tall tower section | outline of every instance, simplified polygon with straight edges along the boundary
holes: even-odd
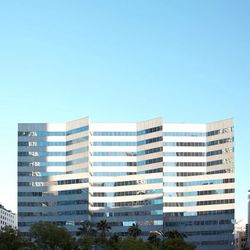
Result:
[[[234,175],[234,146],[233,123],[232,119],[222,121],[206,124],[165,124],[163,133],[164,137],[164,205],[163,209],[164,215],[164,225],[166,230],[176,229],[184,233],[188,236],[188,240],[194,242],[198,247],[198,249],[233,249],[233,226],[235,202]]]

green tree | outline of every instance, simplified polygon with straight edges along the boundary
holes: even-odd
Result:
[[[193,250],[196,248],[194,244],[186,242],[184,239],[187,237],[185,234],[180,232],[176,230],[171,230],[173,231],[161,232],[162,237],[163,235],[162,249],[167,250]]]
[[[62,227],[59,227],[51,223],[47,222],[37,222],[39,223],[34,223],[31,227],[29,232],[30,236],[34,242],[34,243],[38,249],[49,250],[58,250],[56,249],[64,250],[73,249],[74,247],[74,241],[66,229]]]
[[[81,236],[81,238],[79,242],[80,249],[87,250],[88,250],[92,247],[91,246],[95,244],[95,237],[90,235],[85,235]]]
[[[95,242],[95,237],[97,232],[95,228],[93,227],[93,223],[87,220],[86,220],[82,222],[81,222],[77,232],[77,236],[81,236],[80,237],[78,240],[78,245],[79,245],[81,249],[86,250],[90,249],[93,244],[94,246]]]
[[[109,238],[109,239],[108,243],[111,248],[115,250],[119,250],[119,244],[121,241],[121,239],[119,235],[115,233]]]
[[[153,246],[158,247],[160,246],[161,240],[156,233],[150,233],[150,234],[147,240],[149,243],[150,244]]]
[[[119,245],[119,250],[157,250],[159,249],[154,246],[153,246],[148,243],[143,241],[144,240],[139,239],[139,240],[133,237],[128,237],[121,241]]]
[[[10,250],[23,249],[28,246],[31,247],[32,243],[30,243],[22,237],[20,233],[15,229],[9,226],[6,226],[0,230],[0,249],[3,250]]]
[[[191,243],[185,242],[184,239],[178,238],[172,238],[174,239],[169,239],[163,240],[162,245],[162,250],[195,250],[195,245]]]
[[[101,220],[101,221],[97,223],[97,230],[100,231],[100,236],[104,238],[105,238],[107,233],[108,233],[111,228],[111,227],[107,221],[105,220]]]
[[[134,238],[136,239],[141,233],[141,229],[139,227],[137,223],[136,224],[134,223],[133,222],[132,227],[131,225],[128,229],[128,234]]]
[[[95,236],[96,234],[96,229],[93,228],[93,223],[89,222],[91,221],[86,220],[80,223],[80,227],[78,229],[77,235],[80,236],[86,235]]]
[[[187,237],[185,234],[180,232],[176,230],[174,230],[165,232],[164,233],[165,238],[170,239],[183,239]]]

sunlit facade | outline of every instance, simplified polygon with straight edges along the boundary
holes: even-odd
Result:
[[[88,220],[95,222],[105,219],[112,225],[112,231],[123,235],[127,234],[128,227],[134,223],[138,223],[145,237],[152,231],[177,229],[188,236],[188,240],[196,243],[199,249],[233,249],[233,226],[232,221],[234,217],[234,160],[233,123],[232,119],[206,124],[186,124],[164,123],[161,118],[135,123],[93,123],[87,118],[61,124],[19,124],[18,129],[18,207],[19,229],[23,232],[27,232],[32,223],[38,221],[50,221],[58,225],[62,225],[75,234],[81,221]]]
[[[6,209],[1,203],[0,206],[0,230],[6,227],[7,226],[9,226],[16,229],[17,227],[17,221],[16,214],[12,212],[13,211]]]

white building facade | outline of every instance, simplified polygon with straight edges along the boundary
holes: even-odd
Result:
[[[17,219],[16,214],[11,211],[6,209],[3,205],[0,204],[0,230],[6,226],[11,226],[13,228],[17,228]]]
[[[93,123],[87,118],[61,124],[26,124],[18,124],[18,209],[19,229],[24,232],[28,231],[31,224],[38,221],[50,221],[58,225],[62,225],[75,234],[81,221],[90,220],[95,223],[103,219],[107,220],[112,226],[112,231],[123,235],[127,234],[128,227],[137,222],[146,238],[150,231],[169,230],[175,229],[184,233],[188,236],[188,240],[194,242],[199,249],[233,249],[234,189],[234,151],[233,120],[231,119],[205,124],[180,124],[164,123],[161,118],[135,123]]]

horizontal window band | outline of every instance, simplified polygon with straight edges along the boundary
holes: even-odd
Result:
[[[217,190],[210,190],[200,191],[184,192],[164,192],[164,196],[173,197],[184,197],[195,196],[208,195],[225,194],[230,193],[234,193],[235,190],[233,189],[219,189]]]
[[[164,183],[164,186],[174,186],[178,187],[187,186],[194,186],[207,185],[207,186],[216,184],[233,183],[235,182],[234,178],[230,178],[228,179],[221,179],[207,180],[197,181],[181,182],[169,182],[169,181]]]
[[[217,200],[201,201],[184,202],[165,202],[164,205],[166,207],[178,207],[195,206],[205,206],[212,205],[227,204],[234,203],[234,199],[225,199],[221,200]]]
[[[87,131],[89,130],[89,126],[85,126],[83,127],[77,128],[66,131],[20,131],[18,132],[18,136],[23,137],[21,136],[34,137],[39,137],[56,136],[65,136],[74,134],[82,132]]]
[[[229,209],[225,210],[210,210],[195,212],[170,212],[164,213],[164,218],[165,216],[167,221],[168,219],[168,217],[177,217],[177,221],[178,219],[179,221],[180,217],[192,216],[196,216],[219,215],[229,215],[233,214],[234,216],[234,209]],[[194,222],[193,220],[192,222]]]
[[[68,166],[81,163],[85,163],[89,161],[88,157],[84,157],[86,158],[81,158],[65,162],[66,161],[62,162],[41,162],[37,161],[27,162],[18,162],[18,166],[24,167],[31,166],[43,167],[50,166]]]
[[[110,182],[96,182],[92,183],[92,186],[107,187],[114,186],[112,187],[120,186],[137,185],[147,184],[162,183],[163,181],[163,179],[161,178],[157,178],[155,179],[136,180],[126,181]]]
[[[163,190],[161,189],[153,189],[149,190],[145,190],[131,191],[113,192],[94,192],[92,195],[92,197],[112,197],[129,196],[139,195],[156,194],[163,193]]]

